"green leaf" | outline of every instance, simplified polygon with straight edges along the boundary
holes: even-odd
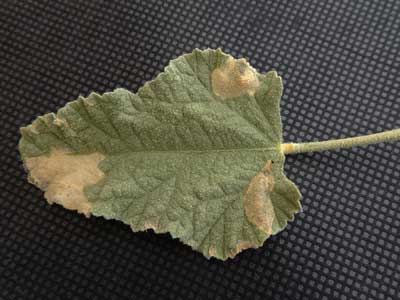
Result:
[[[152,229],[156,232],[167,232],[205,255],[224,259],[234,256],[243,249],[259,247],[271,235],[283,229],[300,209],[300,194],[295,185],[283,175],[284,156],[281,149],[282,137],[279,103],[282,92],[282,81],[275,71],[260,75],[243,59],[236,60],[219,50],[195,50],[172,61],[156,79],[147,83],[135,94],[123,89],[101,95],[94,93],[69,103],[55,114],[47,114],[38,118],[30,125],[21,129],[20,151],[31,182],[46,191],[45,196],[50,203],[57,203],[85,214],[120,220],[131,226],[134,231]]]

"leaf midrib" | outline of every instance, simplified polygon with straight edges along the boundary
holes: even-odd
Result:
[[[196,150],[145,150],[135,151],[129,150],[125,152],[123,152],[112,154],[107,154],[110,155],[116,155],[140,153],[149,154],[154,154],[159,153],[166,154],[170,153],[171,154],[179,154],[202,153],[211,153],[234,152],[241,152],[245,151],[250,152],[255,152],[259,151],[261,152],[265,151],[270,152],[279,152],[279,147],[277,146],[275,147],[271,147],[249,148],[240,148],[222,149],[218,149]]]

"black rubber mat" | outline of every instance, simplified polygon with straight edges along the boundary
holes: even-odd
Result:
[[[267,241],[261,249],[246,251],[226,262],[206,259],[166,234],[158,236],[152,232],[132,233],[128,226],[99,218],[87,218],[59,207],[46,204],[42,192],[28,184],[18,154],[19,127],[30,123],[36,116],[55,110],[79,95],[88,95],[90,91],[105,92],[121,86],[134,91],[164,68],[168,61],[195,48],[219,47],[236,57],[247,57],[259,71],[277,70],[284,80],[282,107],[285,141],[300,142],[365,134],[400,127],[400,1],[387,0],[363,1],[181,1],[19,1],[1,0],[0,5],[0,290],[0,299],[326,299],[400,299],[400,143],[394,143],[347,150],[292,156],[287,159],[286,173],[300,188],[303,194],[303,212],[282,232]]]

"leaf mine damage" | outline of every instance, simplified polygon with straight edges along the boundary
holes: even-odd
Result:
[[[272,234],[272,225],[275,218],[275,214],[272,201],[271,200],[271,193],[273,190],[275,181],[272,172],[272,161],[269,160],[261,172],[254,177],[249,184],[245,193],[244,200],[244,205],[247,218],[250,222],[268,235]]]
[[[225,97],[225,98],[238,97],[246,94],[252,96],[254,95],[260,84],[256,72],[249,64],[244,58],[240,59],[235,59],[230,57],[223,66],[214,70],[211,75],[213,92],[218,96]]]
[[[103,172],[98,169],[99,162],[104,159],[103,155],[98,153],[75,155],[71,154],[59,149],[53,149],[49,156],[30,157],[26,159],[26,167],[30,173],[29,180],[40,188],[45,191],[45,197],[50,204],[55,203],[59,204],[68,209],[75,210],[90,217],[91,209],[91,205],[84,193],[85,186],[93,185],[99,182],[104,176]]]

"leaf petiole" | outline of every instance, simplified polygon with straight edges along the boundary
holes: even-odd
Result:
[[[338,149],[355,147],[356,146],[362,146],[384,142],[388,142],[400,140],[400,129],[396,129],[373,134],[355,137],[324,141],[304,143],[288,143],[282,144],[282,150],[285,155],[290,154],[296,154],[300,153],[321,151]]]

